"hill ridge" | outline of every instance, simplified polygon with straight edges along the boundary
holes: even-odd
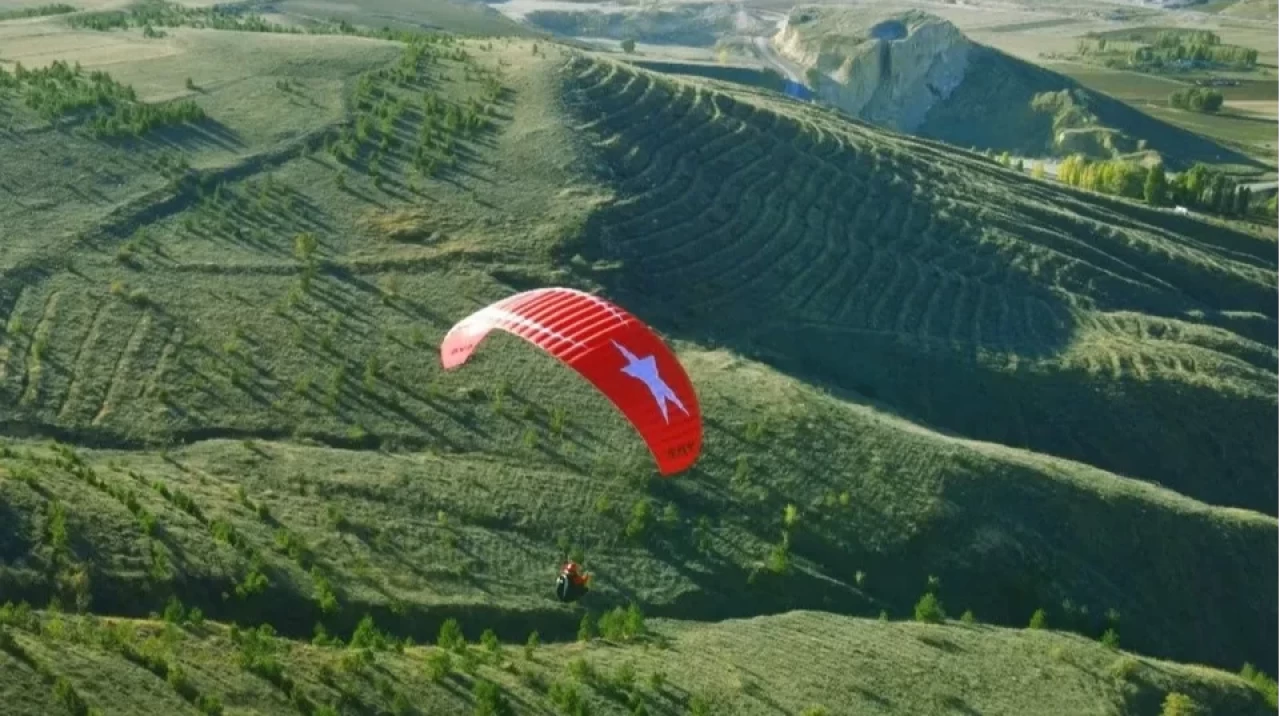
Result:
[[[982,371],[984,362],[1038,362],[1096,372],[1109,362],[1125,390],[1179,400],[1149,376],[1181,385],[1188,367],[1206,364],[1198,373],[1252,384],[1254,424],[1275,410],[1264,386],[1275,373],[1275,350],[1256,341],[1274,333],[1275,260],[1258,241],[1201,223],[1192,235],[1170,238],[1168,224],[1149,226],[1141,220],[1158,212],[1113,200],[1104,211],[1125,216],[1120,228],[1099,226],[1097,217],[1072,213],[1086,195],[1062,190],[962,155],[925,164],[910,137],[867,128],[810,130],[824,123],[819,113],[760,94],[749,99],[597,60],[579,59],[568,66],[567,90],[609,171],[598,177],[623,198],[589,217],[588,240],[563,249],[596,262],[622,262],[599,281],[666,329],[692,337],[702,331],[732,341],[744,355],[782,357],[791,371],[856,388],[845,376],[859,364],[815,371],[785,347],[804,340],[828,341],[839,335],[884,336],[889,344],[966,346],[963,361]],[[1176,475],[1188,469],[1149,453],[1150,460],[1118,462],[1097,448],[1062,446],[1040,437],[1030,447],[1189,489]],[[1260,455],[1259,473],[1236,487],[1254,495],[1208,498],[1274,513],[1274,485],[1268,486],[1271,460]],[[1165,340],[1158,358],[1149,335],[1196,335],[1196,355],[1187,362],[1172,357]],[[918,397],[903,396],[937,426],[964,433],[969,428],[954,418],[938,423]],[[1257,313],[1256,328],[1241,328],[1222,316],[1241,309]],[[997,184],[967,183],[960,194],[961,170],[987,175]],[[1110,316],[1118,313],[1140,318],[1136,331],[1125,329]],[[636,115],[650,116],[653,129],[636,131]],[[720,136],[708,129],[721,121],[734,125]],[[695,150],[705,136],[717,138],[711,149]],[[1082,350],[1091,344],[1102,348],[1096,359]],[[998,435],[978,433],[973,436],[1002,442]],[[1046,199],[1064,204],[1061,208],[1038,204]]]

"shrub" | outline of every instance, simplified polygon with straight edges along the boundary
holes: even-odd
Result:
[[[1277,708],[1277,681],[1273,679],[1246,662],[1242,668],[1240,674],[1254,689],[1260,693],[1269,707],[1273,709]]]
[[[1029,622],[1028,628],[1033,629],[1043,629],[1047,628],[1047,615],[1043,609],[1037,609],[1033,614]]]
[[[783,527],[789,530],[793,528],[798,521],[799,517],[798,508],[793,504],[789,504],[784,508],[783,519]]]
[[[1160,716],[1195,716],[1202,713],[1197,703],[1190,697],[1184,694],[1177,692],[1169,692],[1163,702]]]
[[[501,646],[495,632],[491,629],[486,629],[482,634],[480,640],[481,646],[488,652],[496,658],[501,656]]]
[[[441,649],[430,652],[426,660],[426,671],[428,679],[433,682],[438,682],[450,674],[453,667],[451,654],[448,650]]]
[[[801,712],[800,716],[828,716],[829,711],[825,706],[819,705],[814,705],[808,707]]]
[[[223,713],[223,705],[218,697],[211,695],[203,695],[197,700],[196,705],[197,709],[207,716],[221,716]],[[320,712],[316,711],[314,716],[320,716]]]
[[[581,714],[585,712],[585,706],[579,686],[573,682],[557,681],[551,685],[548,692],[549,700],[558,707],[561,713],[572,716]]]
[[[574,658],[568,663],[567,667],[569,674],[577,680],[585,683],[593,680],[595,675],[594,670],[590,663],[584,658],[580,656]]]
[[[539,644],[539,635],[536,630],[530,633],[524,647],[524,655],[527,660],[533,660],[534,658],[535,652]]]
[[[942,604],[938,598],[932,592],[928,592],[916,603],[914,611],[914,616],[916,621],[926,623],[942,623],[946,618],[945,612]]]
[[[624,637],[628,638],[632,638],[644,635],[647,630],[644,619],[644,615],[638,606],[633,602],[628,607],[623,625],[624,633]]]
[[[475,707],[474,712],[476,716],[495,716],[505,711],[501,690],[495,683],[485,679],[478,679],[473,688],[473,696],[475,700]]]
[[[53,689],[54,699],[65,708],[66,712],[75,716],[87,716],[89,711],[87,706],[71,684],[63,676],[58,676],[55,680]]]
[[[1114,678],[1124,681],[1130,679],[1136,672],[1140,665],[1136,658],[1128,656],[1123,656],[1115,660],[1108,669]]]
[[[976,622],[976,618],[971,610],[966,610],[961,617],[961,621],[966,624],[971,625]]]
[[[1108,628],[1102,635],[1100,638],[1100,642],[1105,646],[1112,649],[1118,649],[1120,642],[1118,634],[1114,628]]]
[[[466,640],[456,619],[450,618],[442,624],[437,637],[437,644],[440,648],[455,651],[460,651],[466,647]]]
[[[349,643],[351,649],[365,649],[382,650],[387,647],[387,639],[377,628],[371,615],[366,614],[360,621],[353,633]]]
[[[631,513],[631,518],[625,529],[625,535],[629,538],[634,538],[640,536],[644,531],[652,512],[652,507],[649,498],[641,498],[634,503]]]
[[[173,624],[180,624],[184,621],[185,613],[182,603],[175,597],[171,597],[167,603],[163,613],[163,620],[168,623]]]
[[[772,546],[766,559],[765,566],[768,570],[776,574],[781,574],[789,571],[790,565],[788,550],[786,544],[780,544]]]

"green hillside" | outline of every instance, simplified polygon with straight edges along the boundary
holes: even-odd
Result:
[[[1035,713],[1046,704],[1077,704],[1081,712],[1150,714],[1172,690],[1219,709],[1262,713],[1262,696],[1221,671],[1149,661],[1149,656],[1237,671],[1245,661],[1276,671],[1276,240],[1043,183],[942,144],[883,132],[780,97],[584,57],[540,40],[413,35],[291,35],[167,26],[164,40],[182,52],[168,60],[68,65],[0,78],[0,326],[0,600],[146,619],[176,597],[211,620],[206,632],[122,647],[121,637],[5,617],[0,690],[25,713],[46,713],[56,688],[107,714],[185,708],[207,693],[242,711],[315,713],[338,698],[343,714],[473,709],[470,677],[431,684],[428,653],[385,654],[327,686],[321,665],[341,656],[307,644],[317,625],[348,639],[366,613],[393,636],[427,642],[453,617],[474,641],[486,627],[507,643],[573,641],[584,614],[637,604],[674,646],[586,649],[604,670],[634,657],[639,673],[665,668],[671,686],[644,693],[649,713],[685,713],[699,694],[728,714],[854,705],[862,713]],[[494,335],[462,371],[442,373],[436,346],[454,320],[516,290],[555,283],[602,291],[663,330],[690,371],[706,415],[706,451],[694,471],[661,481],[631,427],[573,372],[513,337]],[[547,646],[537,667],[483,668],[519,712],[546,712],[549,685],[582,646]],[[267,625],[286,638],[277,688],[236,666],[226,624]],[[926,589],[983,623],[1024,627],[1038,609],[1061,634],[1027,634],[982,626],[905,624]],[[553,571],[567,553],[586,561],[597,588],[573,608],[551,598]],[[99,68],[138,90],[74,107],[55,98],[104,87]],[[600,713],[634,708],[598,684],[585,689]],[[189,98],[204,117],[142,127]],[[123,44],[154,40],[133,29],[79,32]],[[1140,663],[1095,643],[1109,628]],[[145,655],[158,649],[195,684],[176,677]],[[752,654],[778,667],[750,675]],[[91,128],[112,126],[129,136],[93,136]],[[824,694],[824,674],[847,690]]]
[[[7,639],[0,646],[0,670],[10,677],[0,687],[13,716],[56,713],[70,702],[111,715],[122,691],[132,694],[133,713],[304,712],[315,713],[493,713],[547,704],[539,713],[648,714],[723,713],[929,714],[960,713],[1054,714],[1067,713],[1154,713],[1173,692],[1214,713],[1270,714],[1243,679],[1205,669],[1134,657],[1070,635],[953,624],[880,623],[808,612],[707,625],[662,622],[646,624],[644,636],[522,649],[514,644],[475,643],[440,646],[379,646],[375,630],[348,644],[306,645],[247,630],[234,633],[219,625],[105,620],[39,612],[12,616]],[[989,688],[1007,680],[1020,683],[1017,689]]]
[[[970,54],[970,65],[965,80],[947,99],[936,104],[918,130],[918,134],[963,146],[1036,155],[1051,152],[1063,155],[1078,151],[1101,158],[1132,153],[1142,147],[1159,153],[1167,166],[1181,170],[1196,162],[1258,166],[1254,159],[1234,149],[1140,110],[1123,101],[1091,89],[1062,74],[1022,61],[989,47],[975,44]],[[1062,131],[1093,134],[1089,142],[1060,145],[1055,140]],[[1070,102],[1050,102],[1050,95],[1071,95]],[[990,113],[991,106],[1006,108],[998,113]],[[1172,90],[1184,86],[1171,83]]]

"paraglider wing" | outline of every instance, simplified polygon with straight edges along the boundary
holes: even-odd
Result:
[[[667,477],[691,467],[701,452],[702,424],[699,404],[690,379],[672,352],[650,328],[625,310],[597,296],[566,288],[544,288],[519,293],[480,309],[452,327],[441,344],[441,361],[446,371],[463,365],[494,327],[522,337],[573,368],[612,401],[637,430],[653,454],[661,474]]]

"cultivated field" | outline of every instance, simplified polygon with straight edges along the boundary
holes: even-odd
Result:
[[[801,713],[1047,713],[1155,713],[1173,691],[1223,713],[1265,713],[1275,686],[1230,675],[1248,661],[1274,674],[1276,619],[1276,256],[1274,231],[1243,230],[1038,182],[951,146],[879,131],[820,109],[714,81],[678,80],[536,39],[340,33],[290,34],[182,27],[73,32],[48,19],[0,27],[4,58],[78,77],[104,69],[147,102],[194,100],[205,116],[119,136],[92,136],[82,113],[39,114],[38,81],[25,74],[0,91],[0,600],[38,605],[37,617],[0,611],[0,696],[20,714],[48,714],[54,701],[76,713],[482,713],[499,700],[521,713]],[[572,285],[613,297],[664,332],[690,371],[706,416],[706,452],[694,471],[661,481],[631,426],[573,372],[511,336],[493,335],[464,370],[442,373],[436,348],[448,327],[471,310],[523,288]],[[411,645],[377,651],[365,614],[393,639],[432,643],[453,618],[472,642],[490,629],[506,653],[490,660]],[[573,607],[552,600],[553,570],[569,554],[596,574],[593,593]],[[652,621],[601,624],[612,644],[574,644],[582,621],[633,604]],[[207,622],[163,628],[157,619],[175,597]],[[39,59],[32,26],[85,39],[48,41],[66,53]],[[950,622],[938,615],[918,606],[926,593],[941,598]],[[518,648],[535,629],[544,643],[528,661]],[[142,619],[107,631],[105,617]],[[341,652],[323,634],[357,642]],[[252,635],[264,623],[282,640]]]

